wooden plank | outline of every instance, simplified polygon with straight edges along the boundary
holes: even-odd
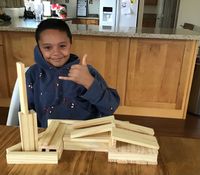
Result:
[[[22,151],[22,147],[21,143],[18,143],[6,149],[6,153],[14,151]]]
[[[39,139],[38,132],[37,119],[37,115],[35,111],[34,110],[30,110],[31,115],[32,113],[33,121],[33,125],[34,139],[35,150],[38,150],[38,137]]]
[[[82,121],[75,123],[72,125],[72,128],[77,129],[88,127],[95,126],[99,125],[112,123],[114,120],[114,116],[112,115],[113,116],[104,117],[93,119]]]
[[[159,146],[156,137],[149,135],[147,135],[131,131],[130,131],[123,129],[116,128],[112,128],[112,135],[111,137],[116,140],[119,141],[127,143],[129,143],[137,145],[146,147],[155,149],[159,149]]]
[[[57,121],[57,122],[66,124],[70,125],[80,121],[83,121],[81,120],[75,120],[63,119],[65,120],[57,119],[48,119],[48,127],[52,121],[53,122]]]
[[[120,128],[129,130],[137,132],[146,134],[150,135],[154,135],[154,130],[152,128],[146,127],[140,125],[132,124],[134,123],[129,123],[122,121],[118,120],[114,120],[116,121],[114,122],[117,128]]]
[[[109,143],[103,143],[99,142],[101,143],[91,142],[78,142],[68,141],[64,141],[64,150],[70,150],[85,151],[91,151],[104,152],[108,152],[109,147],[108,144]]]
[[[60,142],[63,142],[63,136],[65,132],[66,127],[65,124],[62,124],[60,123],[57,128],[57,130],[56,130],[54,135],[52,139],[51,140],[51,141],[48,146],[51,147],[55,147],[55,149],[58,149],[60,145]]]
[[[69,141],[76,142],[90,142],[101,143],[99,142],[104,143],[109,143],[110,141],[111,136],[109,132],[105,132],[105,133],[96,134],[88,136],[77,138],[70,138],[70,134],[66,135],[66,134],[64,135],[63,140],[65,142]]]
[[[36,141],[38,137],[37,128],[34,123],[37,121],[36,117],[37,116],[33,114],[35,113],[25,114],[19,111],[18,116],[19,114],[20,133],[22,146],[22,150],[27,151],[32,151],[36,150],[37,146],[37,141]]]
[[[19,86],[20,100],[21,112],[25,114],[28,114],[28,106],[27,93],[26,86],[25,71],[25,67],[23,63],[19,62],[16,63],[17,68],[18,82]]]
[[[26,151],[22,152],[18,151],[13,151],[15,152],[8,152],[6,155],[7,163],[10,164],[57,164],[58,162],[58,157],[57,152],[33,152]]]
[[[108,160],[109,162],[126,163],[146,164],[151,164],[155,165],[157,164],[158,150],[144,147],[130,144],[117,141],[117,145],[115,149],[109,149],[108,154]]]
[[[112,130],[112,127],[114,127],[114,124],[106,124],[104,125],[96,126],[88,128],[78,129],[71,131],[71,133],[70,137],[73,138],[81,137],[100,133],[108,132]]]
[[[55,133],[55,132],[57,129],[59,125],[59,122],[57,121],[53,122],[51,122],[49,127],[48,127],[43,135],[39,140],[38,145],[39,147],[44,146],[48,146],[51,141],[51,140],[53,137]]]

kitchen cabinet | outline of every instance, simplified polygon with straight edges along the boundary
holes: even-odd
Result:
[[[17,74],[16,73],[16,62],[19,61],[23,62],[26,65],[24,66],[29,66],[33,64],[34,63],[33,50],[36,44],[34,36],[34,33],[26,32],[6,32],[4,35],[6,39],[5,40],[4,44],[5,48],[5,55],[8,68],[9,69],[7,73],[8,73],[8,77],[9,89],[10,94],[11,94],[15,83]]]
[[[73,38],[72,53],[76,53],[81,58],[84,54],[88,54],[87,62],[95,67],[102,75],[110,87],[117,89],[121,99],[119,108],[117,109],[116,114],[141,116],[162,117],[184,119],[186,115],[189,96],[193,74],[198,43],[197,40],[152,38],[117,37],[96,35],[73,34]],[[21,61],[27,66],[34,64],[33,54],[33,50],[35,46],[34,32],[2,32],[1,40],[4,39],[2,44],[0,46],[1,61],[0,70],[1,75],[6,75],[0,77],[0,83],[6,86],[0,86],[1,90],[0,92],[1,97],[9,99],[16,79],[16,62]]]
[[[193,56],[196,52],[197,44],[192,41],[181,40],[149,39],[131,39],[130,44],[129,56],[127,72],[126,89],[125,96],[120,107],[118,113],[147,116],[149,115],[154,116],[174,118],[182,118],[186,115],[188,98],[189,98],[189,91],[191,83],[195,60]]]
[[[77,18],[72,20],[72,24],[79,24],[94,25],[99,25],[99,19],[93,19],[87,18],[89,19],[85,18]]]
[[[129,38],[125,38],[104,37],[88,36],[82,36],[76,35],[73,37],[73,41],[72,52],[80,56],[81,58],[86,52],[88,56],[87,58],[87,62],[95,67],[101,74],[109,85],[110,87],[115,88],[117,89],[121,97],[124,98],[125,88],[125,81],[124,77],[126,77],[126,70],[128,62]]]
[[[3,36],[0,32],[0,105],[1,107],[5,107],[9,105],[10,99],[10,95],[8,79],[7,69],[8,69],[6,62],[4,49],[3,40]]]

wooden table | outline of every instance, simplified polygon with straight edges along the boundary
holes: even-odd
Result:
[[[0,126],[0,174],[3,175],[19,174],[22,175],[26,174],[37,175],[45,175],[49,174],[54,175],[59,175],[63,174],[76,175],[82,174],[83,175],[109,175],[113,174],[118,175],[131,175],[129,174],[138,175],[197,175],[200,171],[200,139],[192,139],[177,137],[165,137],[163,136],[158,138],[160,146],[159,156],[158,161],[158,166],[148,165],[121,164],[108,162],[107,153],[94,152],[82,151],[64,151],[61,159],[57,165],[8,165],[6,162],[6,148],[7,148],[19,142],[20,141],[19,128],[15,127]]]

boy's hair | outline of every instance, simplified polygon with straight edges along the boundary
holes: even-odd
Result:
[[[59,30],[65,32],[66,32],[67,35],[70,40],[70,43],[72,43],[72,35],[68,25],[67,24],[67,23],[62,20],[53,18],[48,19],[44,20],[43,20],[38,26],[35,33],[35,39],[38,45],[38,40],[39,42],[41,32],[42,32],[48,29],[52,29]]]

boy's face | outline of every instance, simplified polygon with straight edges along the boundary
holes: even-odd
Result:
[[[70,40],[67,35],[66,32],[54,29],[48,29],[41,32],[39,41],[39,46],[43,56],[46,61],[52,65],[56,67],[60,67],[62,66],[68,61],[70,54],[71,45]]]

